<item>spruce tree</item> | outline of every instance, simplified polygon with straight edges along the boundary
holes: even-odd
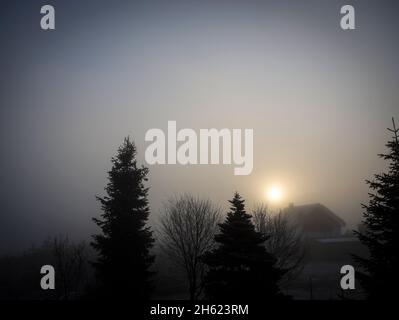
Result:
[[[93,236],[92,245],[98,254],[98,260],[93,264],[100,283],[100,297],[119,299],[148,299],[151,290],[150,279],[152,273],[149,269],[155,257],[149,253],[153,243],[152,231],[146,225],[149,214],[149,209],[147,197],[149,191],[144,185],[149,168],[137,166],[135,144],[125,137],[123,144],[119,148],[116,156],[112,158],[112,168],[108,173],[108,183],[105,189],[107,196],[96,198],[101,204],[102,212],[100,219],[93,218],[94,222],[101,228],[102,233]]]
[[[386,144],[389,151],[387,154],[378,155],[389,162],[388,172],[374,175],[373,181],[366,181],[372,191],[369,194],[369,204],[362,207],[366,210],[363,214],[365,228],[365,232],[355,232],[362,243],[368,247],[369,251],[369,255],[367,258],[355,256],[356,259],[364,269],[365,272],[361,273],[359,278],[370,299],[384,299],[395,298],[399,284],[399,278],[398,274],[399,266],[399,170],[399,139],[398,135],[399,129],[396,128],[393,118],[393,129],[388,129],[393,135],[393,139]]]
[[[210,268],[205,278],[205,293],[208,299],[224,299],[228,300],[247,299],[255,299],[274,298],[283,296],[280,292],[277,284],[284,272],[274,267],[276,260],[271,254],[266,251],[264,244],[268,237],[262,233],[256,232],[250,215],[246,213],[244,201],[236,191],[233,199],[229,201],[231,205],[231,207],[224,222],[219,225],[220,229],[220,233],[215,236],[215,241],[218,245],[216,249],[205,254],[203,258],[204,263]]]

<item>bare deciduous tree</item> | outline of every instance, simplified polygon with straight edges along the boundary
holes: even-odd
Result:
[[[213,239],[220,221],[220,210],[213,205],[210,201],[194,197],[188,194],[183,195],[183,196],[169,200],[164,209],[160,222],[160,246],[171,259],[185,272],[188,283],[190,298],[192,300],[198,299],[202,292],[203,286],[203,279],[205,271],[205,265],[201,262],[201,257],[204,253],[213,248],[214,244]]]
[[[254,225],[257,231],[267,235],[270,237],[265,243],[267,250],[277,258],[276,267],[286,270],[286,272],[280,282],[281,285],[287,285],[292,280],[296,278],[303,268],[304,253],[304,246],[301,234],[298,231],[294,225],[290,225],[287,219],[281,211],[273,215],[266,205],[261,204],[261,205],[256,206],[252,213]]]
[[[49,240],[49,243],[55,262],[56,275],[61,283],[62,297],[64,299],[69,299],[72,293],[78,292],[81,287],[85,271],[87,260],[87,248],[84,242],[77,243],[77,244],[70,242],[68,236],[59,236]]]

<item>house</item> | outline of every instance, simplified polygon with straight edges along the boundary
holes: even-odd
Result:
[[[310,204],[297,206],[291,204],[283,210],[283,213],[291,223],[297,226],[305,238],[325,238],[338,237],[342,236],[345,223],[339,216],[323,205],[319,203]]]

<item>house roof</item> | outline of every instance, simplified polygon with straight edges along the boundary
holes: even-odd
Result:
[[[334,221],[341,226],[345,226],[345,221],[325,206],[319,203],[312,203],[314,204],[309,204],[296,206],[292,205],[284,209],[284,213],[290,216],[295,215],[295,218],[299,220],[307,219],[307,218],[315,216],[315,215],[327,217]]]

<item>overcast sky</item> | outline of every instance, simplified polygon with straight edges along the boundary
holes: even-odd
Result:
[[[66,233],[81,240],[97,230],[90,218],[100,213],[95,195],[102,195],[111,158],[125,136],[130,135],[137,144],[139,161],[144,164],[145,134],[149,128],[167,129],[167,120],[176,120],[178,128],[249,128],[254,129],[254,168],[250,176],[233,176],[233,166],[151,166],[149,179],[152,220],[156,220],[163,202],[170,196],[188,191],[211,199],[224,207],[237,189],[250,205],[265,200],[265,187],[278,184],[283,192],[282,206],[321,202],[354,226],[361,214],[360,202],[366,202],[368,189],[363,181],[386,167],[377,157],[389,136],[385,130],[394,115],[399,119],[398,82],[399,75],[397,34],[399,34],[398,5],[393,1],[351,1],[356,11],[356,30],[344,31],[339,28],[341,1],[142,1],[3,1],[0,10],[1,69],[0,98],[0,252],[27,247],[51,234]],[[56,31],[40,30],[40,6],[51,3],[56,9]]]

